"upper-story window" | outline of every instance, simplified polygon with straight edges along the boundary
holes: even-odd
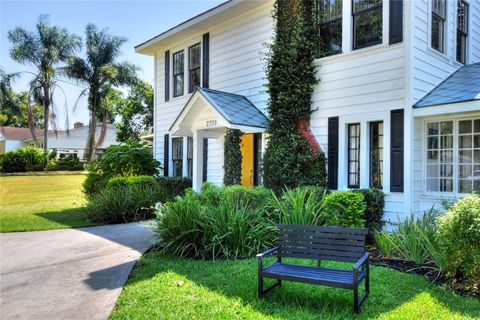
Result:
[[[183,50],[173,54],[173,89],[174,91],[173,94],[175,98],[184,94],[184,52]]]
[[[382,32],[383,28],[382,19],[382,0],[353,0],[353,50],[358,49],[382,43]]]
[[[190,46],[188,50],[188,54],[189,66],[188,64],[189,72],[189,93],[193,92],[196,86],[200,86],[201,72],[201,56],[200,43]]]
[[[458,0],[457,9],[457,23],[456,46],[456,60],[464,65],[466,62],[467,47],[468,17],[468,4],[462,0]]]
[[[431,34],[431,47],[439,52],[444,53],[445,49],[444,39],[445,35],[446,10],[446,4],[445,0],[432,0],[432,11]]]
[[[321,45],[320,52],[321,56],[327,56],[337,54],[342,52],[342,0],[320,0],[320,6],[321,22],[320,27]]]

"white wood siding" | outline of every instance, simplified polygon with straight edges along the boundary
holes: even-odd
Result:
[[[201,42],[203,33],[210,32],[210,72],[209,76],[210,88],[244,95],[261,110],[265,109],[268,97],[264,92],[265,76],[263,54],[266,50],[265,44],[271,40],[272,34],[271,1],[252,10],[245,12],[234,19],[216,25],[214,29],[208,30],[200,30],[189,38],[185,38],[160,52],[156,53],[156,84],[155,93],[156,97],[155,120],[155,158],[164,163],[164,136],[191,95],[187,94],[180,97],[174,98],[171,90],[170,95],[170,101],[166,102],[164,90],[165,86],[165,51],[169,49],[171,54],[183,49],[185,50],[185,79],[187,79],[187,50],[190,45]],[[223,181],[223,139],[216,140],[212,139],[209,141],[208,160],[207,167],[208,171],[207,180],[220,185]],[[173,84],[170,76],[170,89],[172,90]],[[170,57],[170,69],[174,60]]]

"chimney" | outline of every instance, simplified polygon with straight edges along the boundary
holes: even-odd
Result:
[[[83,127],[85,125],[81,122],[75,122],[74,125],[74,129]]]

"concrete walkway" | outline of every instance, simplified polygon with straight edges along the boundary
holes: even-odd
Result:
[[[86,228],[0,234],[0,319],[106,319],[112,310],[126,280],[137,259],[150,247],[154,240],[154,234],[143,222]]]

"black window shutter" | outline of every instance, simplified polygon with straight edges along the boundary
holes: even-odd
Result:
[[[209,88],[209,42],[210,44],[209,37],[209,33],[207,33],[203,35],[203,44],[202,49],[203,49],[202,76],[202,86],[205,88]]]
[[[338,158],[339,136],[339,117],[329,117],[328,120],[328,188],[334,190],[338,189]]]
[[[164,171],[164,176],[168,176],[169,168],[169,134],[165,134],[164,137],[164,161],[163,165]]]
[[[398,110],[391,110],[391,155],[390,159],[391,163],[390,172],[390,192],[404,192],[404,112],[403,108]]]
[[[165,53],[165,101],[169,101],[169,86],[170,62],[170,53],[168,49]]]
[[[207,171],[208,153],[208,140],[209,139],[205,138],[203,140],[203,158],[202,177],[202,182],[206,182],[207,180]]]
[[[403,41],[403,0],[390,0],[389,17],[389,44],[399,43]]]

